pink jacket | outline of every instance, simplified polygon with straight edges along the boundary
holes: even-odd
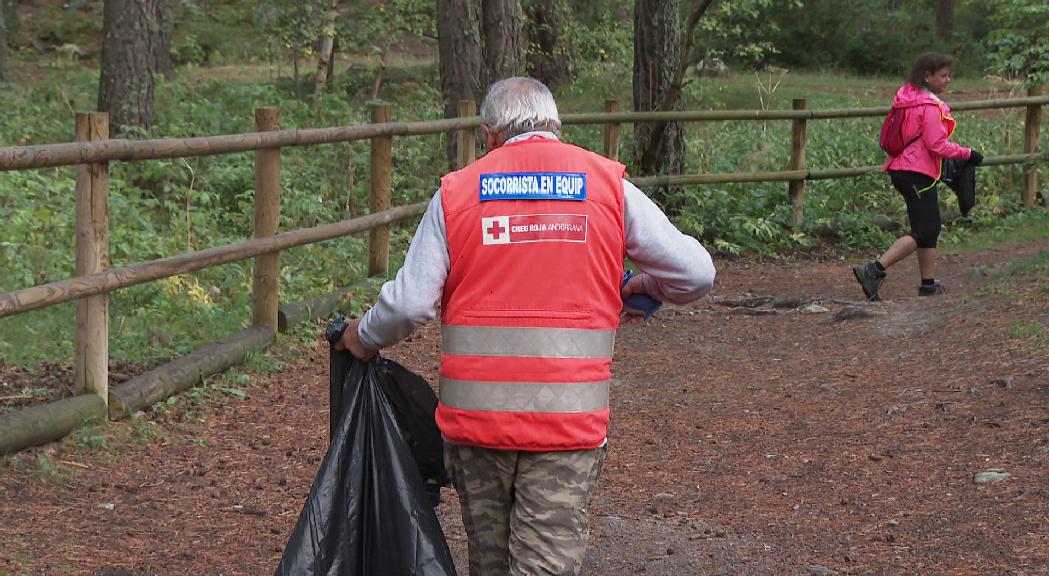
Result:
[[[968,160],[972,150],[948,141],[956,126],[956,122],[951,116],[949,106],[934,94],[926,90],[915,88],[907,82],[898,91],[893,102],[893,106],[906,109],[903,128],[903,137],[906,142],[920,134],[919,138],[910,143],[899,156],[889,157],[883,166],[883,171],[896,170],[918,172],[939,180],[941,167],[941,159],[945,157]]]

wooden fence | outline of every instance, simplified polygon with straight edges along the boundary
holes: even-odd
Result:
[[[390,105],[373,105],[371,124],[315,129],[281,130],[279,109],[267,108],[255,110],[257,132],[194,138],[134,141],[108,138],[108,116],[101,113],[78,113],[75,143],[0,148],[0,171],[76,165],[76,277],[0,294],[0,319],[76,299],[75,370],[77,396],[0,415],[0,454],[59,439],[88,419],[122,418],[243,360],[249,352],[270,345],[276,334],[303,320],[328,316],[350,287],[308,302],[278,307],[278,258],[282,250],[369,231],[369,276],[387,275],[389,252],[388,224],[420,215],[426,209],[427,201],[391,208],[392,137],[456,132],[460,167],[476,159],[475,130],[480,123],[474,102],[461,102],[458,119],[417,122],[393,122]],[[204,156],[255,150],[255,238],[245,241],[116,268],[109,267],[109,162]],[[108,385],[109,293],[122,288],[254,257],[252,326],[110,389]],[[885,116],[887,108],[809,110],[804,100],[795,100],[791,110],[744,111],[623,112],[616,101],[607,101],[605,113],[562,115],[563,124],[603,124],[605,156],[618,159],[621,123],[682,121],[791,120],[793,128],[789,170],[774,172],[679,175],[632,178],[637,186],[770,181],[786,181],[796,223],[802,216],[805,181],[858,176],[880,170],[880,165],[811,170],[805,166],[806,124],[810,120]],[[363,140],[371,140],[370,215],[314,227],[279,233],[281,148]],[[1038,149],[1041,109],[1049,100],[1034,88],[1027,97],[955,103],[955,111],[1026,107],[1024,154],[986,157],[983,165],[1024,164],[1023,204],[1033,206],[1037,189],[1036,162],[1046,158]]]

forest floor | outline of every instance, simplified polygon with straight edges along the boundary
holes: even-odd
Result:
[[[590,508],[592,532],[584,574],[828,575],[832,574],[1049,575],[1049,284],[1045,279],[1049,239],[1023,245],[943,256],[939,275],[950,292],[935,298],[916,297],[917,275],[913,259],[892,268],[880,303],[864,303],[846,259],[830,255],[767,261],[719,259],[715,292],[692,306],[664,308],[650,323],[622,328],[617,338],[608,457]],[[315,342],[282,344],[286,363],[281,371],[258,375],[243,397],[221,394],[204,403],[181,402],[149,410],[132,420],[87,429],[66,440],[0,460],[0,574],[82,574],[109,575],[183,574],[268,575],[276,567],[328,444],[327,346],[318,338]],[[440,338],[432,324],[386,354],[435,382]],[[461,573],[465,574],[465,538],[453,489],[446,489],[438,512]],[[1000,471],[997,482],[976,482],[990,470]]]

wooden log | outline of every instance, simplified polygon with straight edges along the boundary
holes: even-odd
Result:
[[[875,217],[872,223],[879,229],[892,232],[901,229],[902,225],[894,219],[883,215],[880,215]]]
[[[364,291],[375,291],[374,279],[365,279],[316,298],[282,306],[278,311],[278,329],[279,333],[285,333],[292,327],[302,322],[327,318],[340,307],[341,303],[350,295]]]
[[[76,276],[82,276],[99,273],[109,266],[109,218],[108,209],[109,167],[107,162],[77,166],[76,203]],[[74,373],[75,390],[77,394],[94,394],[105,402],[108,397],[108,338],[109,334],[108,293],[85,297],[76,303],[75,316],[76,331],[75,338]],[[92,112],[76,114],[75,135],[77,141],[85,142],[108,139],[109,134],[109,114]]]
[[[241,363],[249,352],[261,350],[270,345],[275,339],[275,331],[269,327],[256,325],[230,335],[223,339],[199,348],[187,355],[131,379],[110,389],[108,415],[113,420],[123,418],[179,392],[201,383],[203,379],[221,372],[234,365]]]
[[[94,419],[104,419],[106,415],[106,401],[94,394],[86,394],[44,404],[27,407],[14,412],[0,415],[0,455],[14,452],[60,439],[79,427],[86,421]]]
[[[476,132],[474,128],[465,128],[457,131],[457,167],[462,168],[470,164],[476,160]],[[458,114],[460,118],[474,117],[477,113],[476,104],[473,100],[460,100],[458,108]]]
[[[604,155],[611,160],[618,161],[619,155],[621,125],[617,122],[610,122],[605,125],[604,144]],[[610,99],[605,101],[605,112],[614,114],[621,111],[621,107],[618,100]]]
[[[191,272],[290,248],[345,236],[409,217],[421,215],[429,204],[428,200],[353,219],[280,234],[275,236],[222,246],[114,269],[110,269],[98,274],[68,279],[23,289],[0,295],[0,318],[65,302],[84,296],[103,293],[176,275]]]
[[[1039,136],[1042,111],[1041,105],[1027,105],[1025,125],[1024,152],[1028,154],[1037,153],[1039,149]],[[1026,207],[1032,207],[1035,203],[1038,187],[1038,167],[1034,164],[1024,165],[1023,176],[1022,203]],[[1043,86],[1031,86],[1028,91],[1029,97],[1036,97],[1041,95]],[[1049,207],[1049,195],[1046,195],[1045,200],[1046,206]]]
[[[392,178],[392,137],[374,137],[371,142],[371,189],[370,200],[372,213],[377,213],[389,209],[391,202]],[[389,267],[389,226],[378,226],[371,230],[369,236],[369,263],[368,276],[387,275]],[[392,107],[388,105],[372,105],[372,123],[389,123],[392,119]]]
[[[792,121],[792,141],[790,163],[791,171],[804,171],[806,166],[805,148],[806,142],[806,119],[799,118]],[[788,185],[788,192],[792,207],[792,225],[796,227],[800,225],[803,214],[805,180],[789,180]],[[805,99],[793,99],[792,106],[794,110],[804,110],[808,106]]]
[[[255,167],[254,238],[272,237],[278,233],[280,213],[280,148],[256,151]],[[279,253],[270,253],[257,256],[254,261],[253,274],[253,324],[267,326],[276,331],[278,324],[278,277]],[[271,107],[255,109],[256,129],[261,132],[278,130],[280,123],[280,109]]]

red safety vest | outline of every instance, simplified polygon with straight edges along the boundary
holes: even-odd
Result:
[[[608,390],[614,337],[622,307],[620,288],[625,253],[623,179],[626,167],[580,148],[538,136],[501,146],[474,163],[442,178],[442,200],[451,265],[442,296],[442,355],[439,403],[435,417],[442,434],[451,442],[490,448],[540,451],[590,449],[600,446],[607,434]]]

